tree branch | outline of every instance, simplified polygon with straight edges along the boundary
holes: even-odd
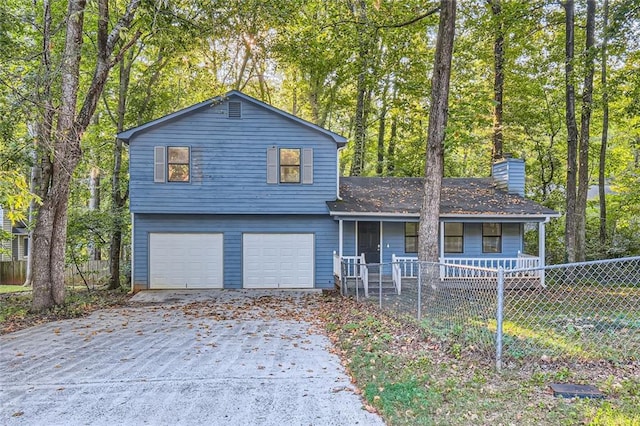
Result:
[[[398,28],[408,26],[413,24],[423,19],[436,13],[440,10],[440,6],[438,6],[422,14],[407,21],[401,23],[389,24],[385,24],[376,26],[376,29],[389,28]]]
[[[419,21],[436,13],[440,10],[440,6],[438,6],[422,14],[412,18],[406,21],[398,23],[394,23],[375,25],[373,28],[376,30],[388,28],[399,28],[411,25]],[[340,20],[322,27],[323,29],[329,27],[333,26],[333,27],[344,24],[366,25],[370,23],[368,21],[348,20]]]
[[[118,63],[122,60],[124,55],[129,48],[137,42],[140,37],[142,33],[138,30],[134,36],[133,35],[132,39],[127,42],[114,57],[110,64],[111,67],[115,66]]]

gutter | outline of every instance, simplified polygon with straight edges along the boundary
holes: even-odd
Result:
[[[458,218],[465,218],[472,219],[476,218],[493,219],[544,219],[545,224],[549,222],[551,218],[556,218],[561,216],[558,212],[557,214],[547,215],[514,215],[492,214],[441,214],[439,219]],[[384,217],[420,217],[420,213],[397,213],[391,212],[387,213],[383,212],[346,212],[330,211],[330,216],[361,217]]]

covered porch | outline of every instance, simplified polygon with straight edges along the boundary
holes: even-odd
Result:
[[[496,274],[497,269],[519,272],[520,282],[544,286],[542,269],[545,265],[545,226],[552,217],[558,217],[558,213],[516,194],[511,194],[495,186],[491,179],[448,178],[443,181],[438,241],[439,260],[436,277],[443,283],[472,286]],[[365,291],[373,281],[398,293],[402,292],[402,282],[417,279],[420,268],[417,261],[420,207],[423,179],[419,178],[345,178],[340,189],[341,199],[328,204],[331,216],[338,222],[339,235],[338,248],[334,253],[334,274],[339,282],[351,279],[363,284]],[[525,251],[525,227],[535,229],[538,245]]]
[[[526,285],[544,286],[545,246],[545,221],[537,222],[538,242],[537,253],[533,254],[524,253],[523,223],[497,222],[485,222],[494,224],[499,223],[502,231],[498,248],[496,253],[478,253],[477,246],[481,240],[476,231],[483,226],[480,222],[450,222],[440,220],[438,277],[443,283],[456,281],[457,285],[472,285],[474,280],[484,280],[495,277],[499,268],[510,272],[508,281],[512,278],[518,278],[518,286]],[[418,279],[420,267],[417,256],[417,241],[412,242],[413,235],[406,230],[418,224],[417,218],[407,218],[407,222],[376,220],[363,220],[338,219],[339,227],[339,238],[338,251],[333,252],[334,275],[339,283],[345,280],[356,280],[361,283],[366,293],[370,283],[375,286],[379,284],[400,294],[402,290],[402,282],[410,282]],[[465,250],[460,253],[447,252],[447,247],[452,244],[445,241],[447,223],[464,223],[463,228],[468,229],[461,237],[463,241],[468,240],[465,244]],[[416,252],[412,252],[415,245]]]

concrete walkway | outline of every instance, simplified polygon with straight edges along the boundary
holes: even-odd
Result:
[[[383,425],[379,417],[364,410],[337,356],[329,352],[330,343],[314,321],[313,312],[319,295],[294,292],[217,291],[196,292],[142,292],[135,296],[131,307],[99,311],[87,318],[55,322],[0,336],[0,424],[9,425],[291,425]]]

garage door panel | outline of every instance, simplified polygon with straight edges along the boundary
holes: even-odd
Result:
[[[195,233],[189,234],[167,233],[151,233],[149,238],[150,242],[150,289],[202,288],[223,288],[223,233]]]
[[[314,237],[312,233],[302,234],[256,234],[248,233],[243,235],[243,287],[248,288],[312,288],[314,284]]]

